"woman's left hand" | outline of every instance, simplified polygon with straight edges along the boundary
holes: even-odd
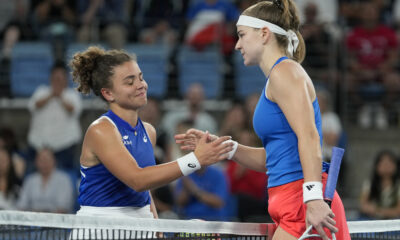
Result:
[[[322,200],[312,200],[307,202],[306,222],[307,228],[310,224],[311,225],[315,228],[319,235],[325,240],[329,240],[329,239],[325,232],[323,228],[325,227],[327,228],[332,232],[337,232],[338,230],[335,226],[336,222],[334,219],[335,215],[329,207],[327,203],[326,203]]]

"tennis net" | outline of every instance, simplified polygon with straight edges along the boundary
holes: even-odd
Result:
[[[68,214],[35,213],[31,212],[10,211],[0,211],[0,239],[9,240],[29,240],[33,239],[38,240],[75,240],[80,239],[84,240],[95,239],[181,239],[225,240],[233,239],[242,240],[248,239],[251,240],[265,240],[272,239],[275,228],[275,224],[247,223],[224,222],[191,220],[177,220],[133,218],[95,217],[79,216]],[[368,239],[400,239],[400,220],[382,220],[380,221],[357,221],[349,222],[349,227],[351,234],[353,240]]]

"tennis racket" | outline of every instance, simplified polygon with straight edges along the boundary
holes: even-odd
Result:
[[[328,173],[328,177],[325,189],[324,196],[325,194],[324,199],[330,207],[333,199],[337,183],[338,176],[340,169],[341,162],[344,154],[344,149],[336,147],[333,147],[332,152],[332,154],[330,166]],[[321,237],[320,235],[316,234],[311,234],[312,226],[313,225],[310,225],[303,234],[298,240],[302,240],[307,239],[313,237]],[[332,233],[332,240],[336,240],[335,233]]]

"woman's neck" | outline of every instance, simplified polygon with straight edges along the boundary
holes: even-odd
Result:
[[[276,62],[277,60],[285,55],[279,48],[275,47],[276,48],[269,48],[265,49],[264,53],[263,53],[261,61],[259,65],[262,70],[263,71],[265,76],[269,76],[271,72],[273,66]]]
[[[110,105],[110,110],[112,111],[122,119],[127,122],[133,127],[134,127],[137,125],[138,117],[138,110],[130,110],[124,109],[117,105]]]

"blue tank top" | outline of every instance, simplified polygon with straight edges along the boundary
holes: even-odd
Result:
[[[78,199],[80,206],[115,207],[121,207],[125,206],[140,207],[150,204],[150,198],[149,191],[137,192],[116,178],[104,165],[101,163],[92,167],[87,167],[81,166],[81,181],[79,189],[80,193]],[[155,161],[152,144],[147,134],[144,125],[138,117],[137,126],[133,127],[110,110],[102,116],[108,117],[118,129],[121,135],[124,145],[135,159],[138,165],[142,168],[155,165]]]
[[[266,164],[268,179],[268,187],[274,187],[298,180],[303,178],[302,166],[301,166],[298,148],[298,142],[296,134],[291,128],[284,114],[278,105],[267,98],[265,92],[265,88],[264,88],[254,112],[253,119],[253,126],[256,133],[261,140],[266,151]],[[317,98],[313,103],[315,122],[320,138],[320,143],[322,147],[322,139],[321,116]],[[323,167],[322,171],[327,171],[329,167],[328,163],[323,162]],[[274,64],[272,68],[282,61],[289,58],[285,57],[282,57]]]

